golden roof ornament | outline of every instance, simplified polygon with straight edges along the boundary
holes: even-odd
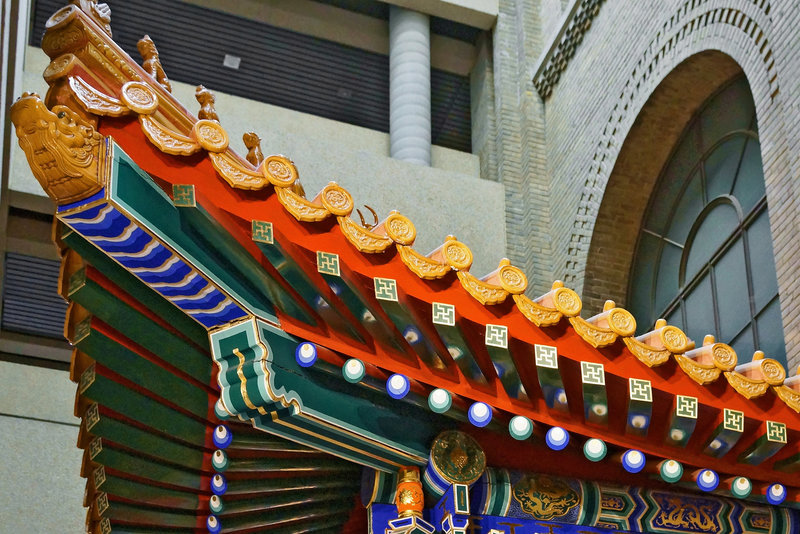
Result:
[[[248,151],[246,157],[247,161],[255,167],[257,167],[263,162],[264,158],[260,145],[261,139],[255,132],[247,132],[243,134],[243,142]],[[201,86],[198,86],[198,91]]]
[[[195,98],[202,107],[198,113],[198,118],[202,120],[209,120],[219,122],[219,118],[215,108],[215,95],[209,90],[202,85],[197,85],[195,93]],[[260,144],[260,140],[256,135],[256,138]],[[249,134],[245,134],[246,137]]]
[[[111,23],[111,10],[107,3],[102,3],[98,4],[96,0],[71,0],[70,3],[76,6],[89,16],[96,23],[111,37],[112,36]]]
[[[152,77],[168,92],[171,92],[171,85],[161,63],[158,51],[152,39],[147,34],[137,42],[137,48],[143,60],[142,66],[145,71]]]

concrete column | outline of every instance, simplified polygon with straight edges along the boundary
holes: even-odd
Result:
[[[430,84],[430,31],[429,16],[392,5],[390,9],[390,135],[391,157],[427,166],[431,164],[431,107]]]

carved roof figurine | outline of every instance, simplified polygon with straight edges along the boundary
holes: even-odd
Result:
[[[258,167],[264,159],[260,144],[261,140],[255,132],[246,132],[243,136],[243,141],[245,146],[248,150],[246,157],[247,161],[251,163],[254,167]],[[198,86],[198,93],[196,93],[196,98],[199,93],[199,89],[204,86]]]
[[[111,10],[107,3],[98,4],[96,0],[71,0],[71,4],[75,5],[91,17],[93,21],[97,23],[111,38],[112,35],[111,24]]]
[[[202,85],[198,85],[195,92],[195,98],[201,106],[198,116],[199,119],[210,120],[219,122],[219,118],[215,108],[215,103],[216,99],[213,93]],[[261,142],[259,138],[257,142]]]
[[[171,93],[171,85],[160,61],[159,55],[156,46],[148,34],[137,42],[137,48],[143,60],[142,66],[147,73],[151,76],[165,89]]]

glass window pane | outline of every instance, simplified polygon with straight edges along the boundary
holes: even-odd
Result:
[[[678,282],[680,263],[683,250],[669,243],[665,242],[664,243],[656,281],[656,290],[655,313],[660,314],[671,301],[677,296],[679,288]]]
[[[753,341],[752,329],[748,326],[736,339],[729,343],[735,351],[737,355],[739,363],[745,363],[751,361],[753,353],[755,349]]]
[[[712,256],[728,238],[732,235],[739,225],[738,216],[733,206],[729,204],[717,204],[706,216],[695,233],[687,259],[684,281],[690,281],[708,262]]]
[[[704,147],[708,148],[731,130],[749,129],[754,110],[752,96],[745,78],[741,78],[712,99],[701,114],[702,134]]]
[[[752,320],[745,265],[744,248],[740,237],[714,267],[717,299],[717,310],[719,315],[720,331],[719,341],[728,342],[747,324]]]
[[[692,170],[699,160],[702,153],[699,146],[698,122],[695,122],[687,131],[679,146],[668,163],[666,170],[653,194],[654,201],[646,219],[645,227],[659,234],[664,234],[672,206],[677,200],[685,180],[689,177]]]
[[[765,194],[765,188],[762,163],[760,152],[760,146],[757,140],[751,139],[747,142],[743,158],[733,191],[733,195],[738,199],[742,207],[743,213],[748,214],[756,204]]]
[[[718,196],[731,194],[731,192],[747,138],[742,134],[722,142],[705,160],[707,198],[709,201]]]
[[[693,339],[699,342],[708,334],[717,335],[715,327],[710,275],[706,275],[696,287],[692,291],[688,293],[684,302],[686,314],[686,319],[685,332]]]
[[[747,230],[748,242],[753,279],[754,302],[756,310],[760,310],[778,293],[778,289],[772,244],[772,238],[769,226],[768,213],[765,209],[756,219]]]
[[[654,322],[653,313],[652,290],[654,282],[655,266],[658,248],[661,242],[658,238],[647,233],[641,233],[634,261],[634,266],[632,274],[632,286],[636,288],[632,297],[628,302],[629,310],[636,317],[638,326],[646,327]]]
[[[705,205],[702,192],[701,176],[698,170],[692,177],[686,189],[678,202],[676,210],[672,216],[667,233],[668,238],[683,245],[694,222]]]
[[[666,318],[668,324],[675,326],[685,331],[682,316],[681,310],[681,306],[679,304]]]
[[[758,349],[763,351],[767,357],[776,359],[786,366],[786,351],[779,299],[775,297],[758,317],[757,322],[759,342]]]

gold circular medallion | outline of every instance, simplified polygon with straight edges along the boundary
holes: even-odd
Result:
[[[471,484],[478,480],[483,473],[486,466],[486,459],[485,454],[478,443],[471,436],[459,431],[452,430],[440,433],[435,439],[431,448],[431,454],[430,461],[433,468],[443,479],[450,483]]]
[[[227,149],[229,142],[227,133],[224,129],[218,122],[205,119],[201,119],[195,123],[192,131],[195,139],[200,145],[204,149],[210,152],[217,153],[223,152]]]
[[[723,371],[730,371],[734,369],[737,364],[737,356],[733,348],[726,344],[722,343],[715,343],[712,348],[712,357],[716,366]]]
[[[447,263],[453,268],[459,270],[465,270],[469,269],[473,261],[473,256],[471,250],[464,244],[456,240],[449,240],[444,247],[444,256]]]
[[[772,386],[777,386],[782,384],[786,377],[786,372],[783,366],[776,360],[770,358],[761,359],[761,370],[765,381]]]
[[[280,187],[288,187],[292,185],[298,177],[297,169],[291,160],[284,156],[278,155],[271,155],[266,158],[261,165],[260,169],[267,179],[274,185]]]
[[[576,292],[570,288],[560,287],[555,290],[553,298],[555,308],[562,314],[567,317],[573,317],[578,315],[582,308],[582,303]]]
[[[392,212],[387,218],[384,225],[387,235],[395,242],[401,245],[411,245],[414,241],[416,237],[416,230],[412,222],[404,216],[396,212]]]
[[[528,281],[523,271],[517,267],[512,265],[506,265],[500,268],[499,276],[501,285],[506,292],[513,294],[522,294],[527,287]]]
[[[50,62],[50,63],[46,68],[43,74],[44,79],[49,82],[61,77],[70,71],[76,60],[76,56],[70,53],[58,57]]]
[[[142,82],[131,81],[124,84],[121,89],[120,98],[125,105],[133,111],[142,115],[148,115],[153,113],[158,107],[158,98],[155,92],[146,84]]]
[[[629,336],[633,335],[636,329],[636,323],[634,318],[628,311],[621,308],[615,308],[609,313],[608,320],[611,330],[618,335],[623,336]]]
[[[685,352],[688,339],[684,333],[678,328],[674,326],[664,326],[661,332],[661,340],[667,350],[674,353],[680,353]]]
[[[66,24],[76,17],[78,8],[72,5],[69,5],[57,11],[46,21],[45,27],[47,30],[51,30],[55,28]]]
[[[321,196],[321,202],[326,209],[336,216],[347,216],[352,212],[354,205],[352,197],[349,192],[337,184],[330,182],[323,190]]]

